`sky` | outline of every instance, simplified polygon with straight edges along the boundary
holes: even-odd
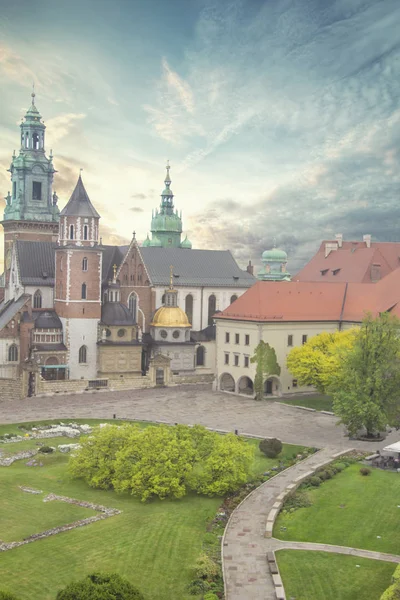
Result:
[[[314,253],[322,241],[342,232],[344,239],[362,239],[362,234],[372,234],[373,240],[400,241],[400,2],[396,0],[233,0],[68,0],[0,1],[0,197],[5,196],[10,188],[8,169],[13,149],[19,150],[19,122],[29,106],[34,81],[37,104],[46,125],[46,151],[53,150],[56,174],[54,186],[62,209],[72,193],[81,168],[87,192],[100,215],[104,243],[127,243],[135,229],[137,238],[142,241],[150,229],[151,211],[158,206],[168,158],[176,207],[183,212],[183,231],[197,248],[230,249],[242,267],[250,260],[259,266],[261,253],[275,243],[289,254],[288,270],[294,274]]]

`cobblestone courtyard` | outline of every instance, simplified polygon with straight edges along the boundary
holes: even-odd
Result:
[[[33,397],[18,401],[0,403],[0,424],[48,419],[99,418],[112,418],[114,413],[119,418],[130,418],[150,420],[160,420],[190,424],[198,423],[215,428],[267,436],[276,436],[288,443],[304,444],[319,447],[333,446],[337,448],[354,447],[374,450],[383,446],[392,441],[398,441],[400,433],[393,431],[383,443],[368,443],[349,441],[342,426],[337,426],[337,418],[329,415],[302,410],[272,401],[258,402],[250,398],[212,392],[210,385],[185,385],[175,387],[114,392],[99,392],[47,397]]]

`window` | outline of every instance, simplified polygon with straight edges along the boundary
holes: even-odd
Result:
[[[40,291],[41,290],[37,290],[34,295],[33,302],[33,308],[38,309],[42,308],[42,295]]]
[[[69,239],[73,240],[74,238],[74,226],[72,225],[70,225],[69,232]]]
[[[204,346],[199,346],[196,351],[196,366],[204,366],[205,364],[205,350]]]
[[[161,338],[166,339],[168,334],[167,335],[167,331],[165,330],[161,330],[160,333]]]
[[[239,344],[240,340],[240,336],[237,332],[235,335],[235,344]]]
[[[12,344],[9,348],[8,353],[8,360],[11,362],[17,362],[18,360],[18,348],[16,344]]]
[[[227,332],[225,334],[225,343],[229,343],[230,341],[230,334],[231,333]]]
[[[111,331],[110,329],[106,329],[106,337],[110,337],[111,335]]]
[[[237,300],[238,296],[235,294],[231,296],[230,301],[231,304],[235,301]]]
[[[167,294],[163,294],[161,301],[161,304],[164,305],[165,305],[166,295]]]
[[[224,361],[225,365],[229,365],[229,353],[225,353],[225,359]]]
[[[293,335],[291,334],[292,335],[288,335],[287,340],[287,346],[293,346]]]
[[[192,324],[193,322],[193,297],[191,294],[187,294],[185,298],[185,312],[187,316],[189,323]]]
[[[42,186],[41,182],[37,182],[33,181],[32,195],[32,199],[35,200],[41,200],[42,198]]]
[[[88,269],[88,261],[87,257],[84,257],[82,261],[82,271],[87,271]]]
[[[81,290],[81,299],[86,299],[87,297],[87,287],[85,283],[82,283]]]
[[[16,198],[16,183],[14,180],[13,184],[12,193],[13,198]]]
[[[136,323],[137,303],[137,297],[135,293],[132,293],[129,297],[128,305],[130,313],[131,313],[134,318],[134,319]]]
[[[216,310],[216,296],[213,294],[209,296],[208,303],[208,324],[209,326],[213,324],[213,315],[215,314]]]
[[[117,333],[118,337],[122,338],[123,337],[124,337],[126,332],[125,329],[119,329]]]
[[[239,366],[239,355],[236,354],[234,357],[234,364],[235,366]]]
[[[250,336],[251,335],[247,334],[245,336],[245,345],[248,345],[246,346],[250,345]]]
[[[297,388],[298,387],[298,383],[297,379],[293,379],[295,380],[292,380],[292,386],[293,388]]]
[[[178,339],[180,335],[180,334],[179,330],[174,330],[172,336],[173,334],[173,338],[175,339]]]
[[[83,230],[83,238],[84,240],[88,240],[88,225],[84,225]]]
[[[244,359],[244,367],[247,368],[249,367],[249,356],[245,356]]]
[[[308,338],[307,334],[303,334],[302,337],[302,342],[303,346],[307,341],[307,337]]]
[[[87,347],[84,345],[80,347],[79,352],[79,363],[87,363]]]

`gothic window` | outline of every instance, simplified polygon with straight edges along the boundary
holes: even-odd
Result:
[[[74,225],[70,225],[69,232],[69,239],[73,240],[74,238]]]
[[[205,362],[205,350],[204,346],[199,346],[196,351],[196,366],[204,366]]]
[[[81,290],[81,299],[86,299],[87,297],[87,288],[86,283],[82,283]]]
[[[11,362],[17,362],[18,360],[18,348],[16,344],[12,344],[9,348],[8,353],[8,360]]]
[[[137,297],[135,293],[132,293],[129,297],[128,303],[129,311],[133,316],[136,323],[137,305]]]
[[[13,185],[13,193],[12,195],[15,200],[16,196],[16,183],[14,180]]]
[[[87,347],[84,345],[80,347],[79,352],[79,363],[87,363]]]
[[[82,271],[87,271],[88,269],[88,261],[87,257],[84,257],[82,261]]]
[[[213,294],[209,296],[208,303],[208,326],[212,325],[213,321],[213,315],[215,314],[216,310],[216,296]]]
[[[84,225],[83,230],[83,238],[84,240],[88,240],[88,225]]]
[[[166,304],[165,303],[166,298],[166,294],[163,294],[161,301],[162,305]]]
[[[185,312],[191,325],[193,322],[193,297],[190,293],[185,298]]]
[[[38,150],[39,148],[39,136],[37,132],[35,132],[32,137],[33,145],[32,143],[33,149]]]
[[[42,186],[41,182],[39,182],[33,181],[32,194],[32,199],[35,200],[41,200],[42,198]]]
[[[40,290],[38,290],[34,293],[33,304],[33,308],[38,309],[42,308],[42,295]]]
[[[235,294],[231,296],[230,301],[231,304],[238,299],[238,296]]]

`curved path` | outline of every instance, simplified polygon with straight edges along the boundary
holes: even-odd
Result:
[[[270,550],[276,551],[279,550],[299,550],[320,551],[361,557],[375,560],[379,560],[387,562],[400,563],[400,556],[381,552],[348,547],[331,545],[322,543],[287,541],[280,540],[272,537],[269,541]]]

